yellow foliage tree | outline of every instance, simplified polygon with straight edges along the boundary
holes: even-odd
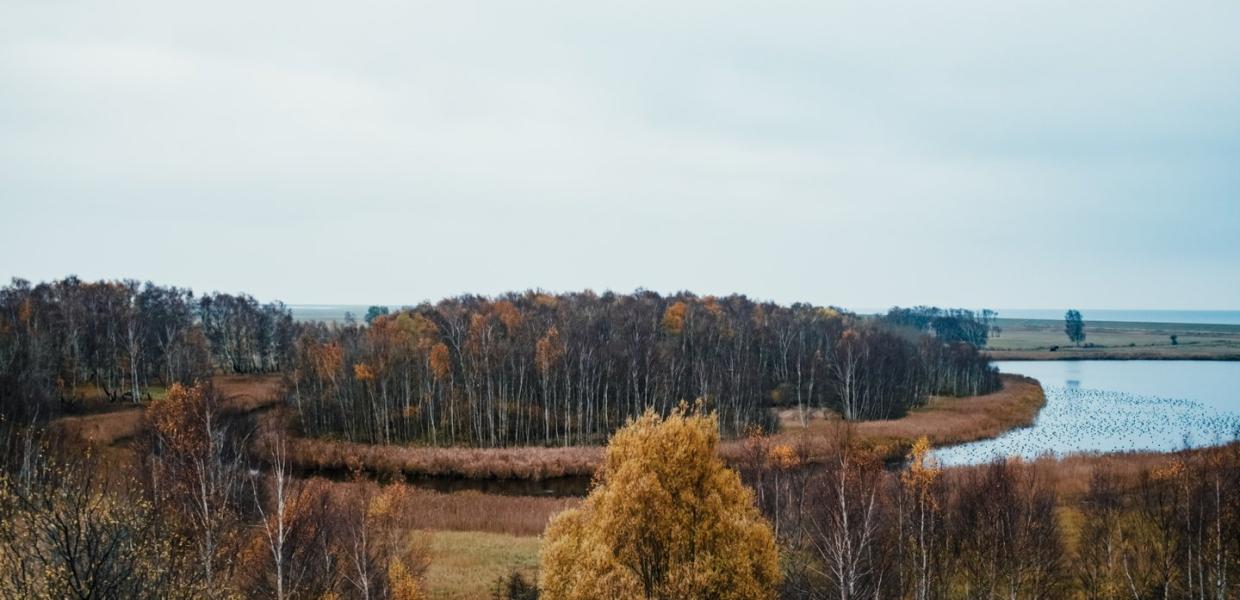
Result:
[[[418,580],[414,575],[399,558],[392,558],[388,566],[388,576],[390,588],[390,596],[392,600],[421,600],[425,598]]]
[[[910,533],[912,569],[914,573],[914,598],[921,600],[930,597],[933,577],[930,554],[932,543],[928,538],[932,533],[935,519],[940,508],[934,494],[934,487],[941,474],[940,468],[931,455],[931,445],[927,437],[923,436],[915,441],[908,456],[909,465],[900,476],[905,492],[912,501],[910,508]]]
[[[688,307],[684,301],[677,301],[671,305],[665,310],[662,321],[662,326],[670,333],[674,335],[679,335],[684,329]]]
[[[737,599],[774,598],[780,575],[778,554],[771,528],[756,509],[751,494],[735,472],[725,467],[714,453],[719,440],[716,416],[689,411],[684,404],[665,419],[649,410],[613,435],[596,487],[579,508],[561,513],[549,525],[541,553],[540,589],[548,600],[620,598],[694,599],[698,598]]]

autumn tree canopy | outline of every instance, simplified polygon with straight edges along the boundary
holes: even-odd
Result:
[[[495,298],[460,296],[375,317],[369,326],[304,324],[291,376],[304,433],[377,443],[421,442],[483,446],[596,444],[649,406],[665,415],[681,401],[702,399],[717,415],[724,435],[740,435],[750,428],[773,429],[772,406],[837,410],[848,419],[896,418],[933,395],[969,395],[993,391],[999,384],[996,371],[974,346],[900,325],[809,304],[780,305],[740,296],[700,297],[684,292],[669,297],[648,291],[596,294],[587,291],[554,296],[534,292],[506,294]]]
[[[78,407],[87,398],[101,397],[113,402],[123,400],[138,402],[151,397],[150,389],[209,377],[216,370],[244,373],[281,371],[291,365],[297,328],[289,311],[280,303],[260,304],[251,296],[216,293],[195,296],[191,290],[129,280],[88,282],[72,277],[34,285],[19,278],[0,288],[0,417],[21,421],[44,420]]]
[[[560,513],[549,525],[541,554],[540,588],[547,599],[636,598],[687,599],[700,598],[739,599],[774,598],[780,575],[777,550],[771,528],[755,506],[753,497],[735,472],[725,467],[715,454],[719,434],[715,416],[690,411],[683,405],[664,419],[649,410],[617,432],[609,444],[597,486],[579,508]]]

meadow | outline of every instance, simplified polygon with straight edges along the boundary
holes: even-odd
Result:
[[[1114,359],[1205,359],[1240,360],[1240,325],[1116,322],[1098,321],[1085,323],[1087,337],[1084,345],[1077,347],[1070,343],[1065,335],[1063,321],[1027,319],[1000,319],[995,322],[1001,331],[997,336],[992,334],[985,349],[994,360]],[[1176,343],[1172,343],[1171,336],[1176,336]]]

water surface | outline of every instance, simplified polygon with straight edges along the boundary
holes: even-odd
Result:
[[[1138,451],[1166,451],[1224,443],[1240,437],[1240,362],[1210,361],[1000,361],[996,363],[1002,372],[1023,374],[1040,380],[1048,399],[1033,426],[1011,431],[997,438],[936,450],[935,455],[944,465],[983,463],[1001,455],[1031,458],[1047,453]]]

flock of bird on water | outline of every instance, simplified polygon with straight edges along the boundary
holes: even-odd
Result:
[[[1046,455],[1060,456],[1071,453],[1159,451],[1163,452],[1225,443],[1240,438],[1240,414],[1220,411],[1193,400],[1144,396],[1114,391],[1078,387],[1069,381],[1067,386],[1045,387],[1046,403],[1032,426],[1011,431],[996,438],[937,449],[933,455],[943,466],[986,463],[1000,457],[1017,457],[1030,460]]]

